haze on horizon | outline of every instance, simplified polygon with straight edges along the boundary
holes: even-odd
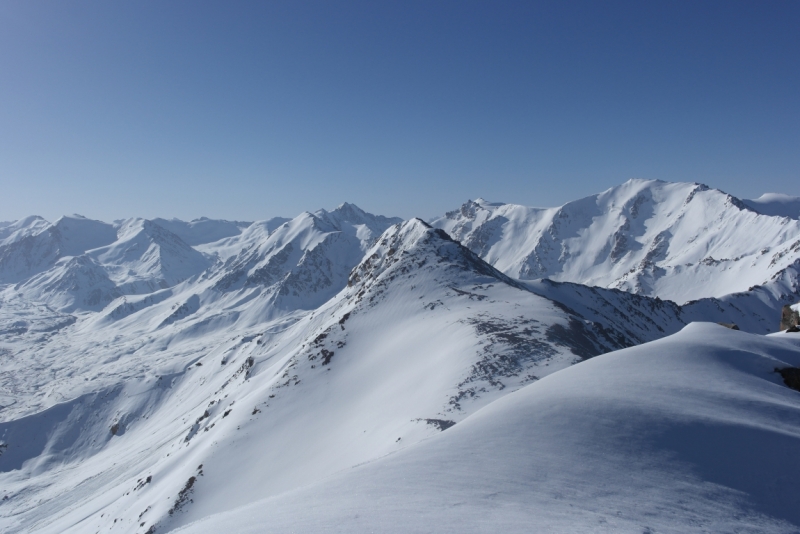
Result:
[[[569,2],[380,2],[296,2],[248,3],[144,1],[135,3],[10,1],[0,6],[0,221],[38,214],[52,220],[70,212],[108,221],[131,216],[255,220],[352,202],[371,212],[404,217],[437,215],[475,197],[536,206],[555,206],[635,178],[702,182],[746,199],[770,192],[798,195],[800,172],[800,5],[796,2]]]

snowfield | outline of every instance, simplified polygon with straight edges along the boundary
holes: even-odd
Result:
[[[775,367],[800,367],[800,335],[757,336],[706,323],[695,323],[669,338],[597,357],[551,375],[493,402],[448,430],[398,452],[340,472],[317,483],[206,518],[177,531],[186,534],[281,532],[642,532],[797,532],[800,528],[800,491],[795,480],[800,468],[800,393],[783,386]]]
[[[72,215],[51,224],[36,216],[0,226],[0,532],[85,533],[245,532],[492,531],[595,532],[800,532],[800,492],[797,488],[800,392],[790,389],[777,369],[800,367],[800,333],[777,333],[782,305],[799,303],[800,232],[792,198],[772,195],[745,202],[702,185],[633,181],[553,210],[478,201],[430,222],[374,216],[353,205],[251,223],[212,220],[132,219],[109,224]],[[736,323],[739,332],[713,323]]]

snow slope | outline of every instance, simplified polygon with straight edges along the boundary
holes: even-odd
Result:
[[[46,220],[38,216],[32,216],[16,221],[4,222],[0,222],[0,246],[8,245],[21,239],[29,235],[36,234],[40,232],[50,225]]]
[[[205,270],[210,265],[205,256],[191,247],[176,235],[145,219],[131,219],[120,224],[117,231],[117,239],[107,246],[91,250],[88,255],[104,266],[110,277],[123,293],[146,293],[172,286]]]
[[[374,461],[342,471],[315,484],[213,515],[176,531],[186,534],[280,532],[791,532],[800,531],[800,492],[795,480],[800,468],[800,394],[783,385],[775,367],[800,367],[800,337],[790,334],[765,337],[732,331],[716,325],[695,323],[669,338],[591,359],[542,379],[491,404],[441,434]]]
[[[313,309],[325,302],[344,287],[351,269],[361,260],[365,252],[379,235],[401,219],[370,215],[352,204],[345,203],[330,212],[320,210],[314,213],[306,212],[274,228],[275,219],[263,223],[255,223],[236,239],[223,240],[204,250],[226,260],[209,276],[213,281],[213,288],[218,291],[243,293],[255,291],[269,295],[274,308],[282,310]]]
[[[15,295],[52,306],[64,312],[98,312],[121,295],[149,293],[172,286],[204,271],[211,264],[206,256],[186,244],[177,236],[150,221],[135,218],[115,226],[75,216],[62,218],[38,233],[28,235],[0,248],[0,281],[9,284],[3,292],[9,299]]]
[[[619,289],[682,303],[708,297],[718,298],[770,282],[788,272],[795,277],[800,249],[800,220],[759,214],[734,197],[701,184],[632,180],[604,192],[551,209],[528,208],[516,205],[471,201],[431,223],[442,228],[500,270],[513,277],[524,279],[544,278]],[[798,286],[776,288],[775,293],[797,293]]]
[[[496,399],[578,361],[626,343],[630,332],[646,340],[665,334],[653,324],[635,325],[626,330],[592,321],[506,277],[440,231],[414,220],[389,228],[368,251],[338,295],[314,311],[252,325],[234,320],[221,331],[209,323],[225,319],[204,313],[202,307],[167,324],[135,317],[169,303],[180,287],[113,324],[114,337],[98,335],[98,327],[86,319],[56,334],[50,342],[56,360],[38,361],[37,367],[50,368],[60,361],[58,373],[38,386],[64,401],[26,416],[21,415],[0,425],[0,438],[7,444],[8,456],[0,456],[0,484],[8,498],[0,508],[0,526],[7,532],[94,532],[99,529],[122,532],[166,531],[203,517],[312,483],[341,470],[402,449],[453,425]],[[666,304],[658,313],[675,329],[681,326]],[[650,310],[650,299],[632,296],[628,306]],[[84,352],[79,360],[64,354],[64,346]],[[40,359],[48,352],[47,342],[35,352]],[[21,440],[38,445],[26,448]]]
[[[34,302],[45,303],[63,312],[69,313],[77,310],[88,311],[100,311],[113,300],[121,295],[121,291],[109,277],[105,269],[92,258],[86,255],[62,258],[51,268],[34,276],[14,289],[14,293]]]
[[[767,215],[785,217],[796,219],[800,218],[800,197],[796,197],[778,193],[767,193],[756,199],[748,200],[743,200],[743,203],[752,209],[762,214]]]
[[[216,220],[203,217],[188,222],[173,218],[168,220],[160,218],[153,219],[152,222],[178,236],[186,243],[192,246],[200,245],[218,241],[225,238],[239,235],[246,228],[252,224],[251,222]]]

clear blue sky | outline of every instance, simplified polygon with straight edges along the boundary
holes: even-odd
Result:
[[[473,2],[461,1],[270,2],[204,1],[4,1],[0,3],[0,221],[36,213],[51,219],[68,212],[106,220],[134,216],[195,218],[260,219],[353,202],[370,211],[389,215],[431,217],[475,197],[546,207],[597,192],[633,177],[703,182],[747,199],[767,191],[800,194],[800,1]]]

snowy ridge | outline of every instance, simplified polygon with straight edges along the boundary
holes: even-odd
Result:
[[[205,270],[209,264],[208,260],[199,252],[188,245],[176,235],[150,221],[142,219],[133,219],[124,222],[119,226],[117,239],[108,246],[92,250],[87,253],[106,269],[110,277],[124,293],[146,293],[172,286]]]
[[[748,200],[743,200],[744,204],[761,214],[774,216],[787,217],[794,219],[800,218],[800,198],[778,193],[767,193],[756,199]]]
[[[29,279],[16,288],[18,294],[32,301],[45,303],[61,311],[68,313],[78,310],[100,311],[113,300],[121,295],[119,288],[112,282],[107,273],[93,258],[85,255],[73,257],[67,257],[58,261],[54,267]]]
[[[157,218],[152,220],[152,222],[178,236],[186,243],[191,246],[201,245],[219,241],[225,238],[240,235],[243,230],[251,225],[251,222],[216,220],[204,217],[187,222],[176,219],[168,219]]]
[[[333,296],[344,286],[351,269],[360,261],[365,251],[385,229],[401,220],[370,215],[350,204],[345,203],[331,212],[320,210],[314,213],[307,212],[269,231],[269,225],[253,224],[254,228],[243,233],[238,243],[230,240],[224,244],[224,249],[241,248],[239,253],[229,257],[212,277],[213,288],[221,292],[244,291],[260,288],[271,295],[275,306],[284,309],[314,309]]]
[[[37,234],[45,229],[49,224],[46,220],[38,216],[31,216],[17,221],[5,222],[0,222],[0,247],[13,243],[29,235]]]
[[[681,303],[707,297],[720,297],[766,283],[785,268],[793,269],[800,243],[800,221],[758,214],[735,197],[699,184],[632,180],[597,195],[566,204],[560,208],[540,209],[507,204],[492,204],[482,200],[471,202],[433,222],[434,226],[442,228],[500,270],[513,277],[524,279],[546,278],[619,289]]]
[[[800,396],[782,384],[775,367],[800,367],[800,341],[795,337],[766,338],[707,324],[693,324],[674,336],[642,346],[595,358],[550,376],[492,403],[446,432],[394,454],[340,473],[310,486],[224,512],[177,530],[187,534],[201,534],[230,530],[243,533],[259,533],[265,524],[276,531],[315,532],[331,528],[343,532],[393,532],[426,531],[434,524],[436,532],[750,532],[795,532],[800,524],[796,485],[789,474],[800,470],[800,461],[794,452],[800,444]]]
[[[26,298],[54,306],[63,311],[99,311],[120,295],[147,293],[174,285],[205,270],[210,265],[205,256],[184,243],[181,239],[152,222],[141,219],[126,221],[115,227],[102,222],[76,217],[63,217],[37,234],[28,235],[0,248],[0,270],[6,283],[16,282],[16,287],[6,289],[9,295],[18,293]]]
[[[0,283],[14,283],[24,280],[53,266],[61,258],[80,255],[87,250],[112,243],[116,238],[116,231],[113,226],[102,222],[88,219],[77,215],[70,217],[62,217],[54,224],[50,225],[40,218],[28,218],[13,226],[20,228],[8,236],[0,248]]]

